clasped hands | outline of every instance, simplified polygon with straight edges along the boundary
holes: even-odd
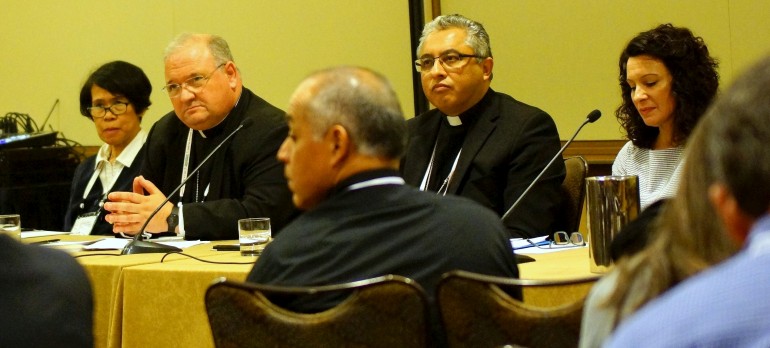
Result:
[[[135,235],[140,232],[142,226],[151,214],[167,197],[152,183],[141,175],[133,179],[133,192],[113,192],[108,195],[109,201],[104,204],[103,208],[110,212],[105,217],[106,221],[113,225],[113,233],[117,234],[122,233],[126,235]],[[171,213],[173,207],[173,203],[167,202],[153,218],[147,226],[145,230],[150,233],[155,233],[166,232],[168,229],[167,218]]]

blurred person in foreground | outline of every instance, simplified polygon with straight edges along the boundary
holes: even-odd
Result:
[[[364,68],[338,67],[314,73],[302,82],[291,97],[287,115],[290,131],[277,156],[286,165],[285,173],[296,206],[306,211],[284,229],[281,235],[267,246],[247,278],[249,282],[268,284],[307,286],[350,282],[395,273],[416,280],[432,300],[442,273],[458,269],[504,277],[518,277],[518,270],[507,232],[494,213],[472,201],[461,197],[442,197],[407,186],[398,174],[398,167],[407,139],[405,122],[395,92],[383,76]],[[333,306],[340,299],[324,298],[312,303],[285,301],[278,304],[295,311],[316,312]],[[434,331],[438,329],[437,312],[434,312]],[[443,335],[435,331],[434,340],[442,340]]]
[[[719,81],[717,61],[711,57],[708,49],[702,38],[694,36],[690,29],[664,24],[636,35],[626,46],[619,59],[619,82],[623,101],[615,113],[629,140],[620,150],[612,166],[612,175],[638,175],[641,210],[645,209],[656,201],[673,196],[676,192],[681,174],[683,152],[688,137],[708,106],[717,94]]]
[[[210,152],[240,125],[245,126],[219,149],[183,187],[177,197],[166,203],[145,229],[149,232],[179,235],[189,240],[207,240],[238,239],[237,220],[249,217],[270,217],[274,235],[292,218],[295,212],[290,200],[291,194],[282,175],[283,166],[274,157],[287,131],[283,112],[265,101],[243,86],[240,73],[234,61],[227,42],[219,36],[206,34],[182,34],[168,45],[165,56],[166,90],[175,110],[162,118],[151,128],[146,145],[147,154],[141,170],[141,176],[134,179],[133,192],[113,192],[104,207],[111,212],[106,218],[113,226],[113,231],[134,235],[152,212]],[[247,126],[245,120],[252,120],[253,124]]]
[[[770,208],[770,158],[767,146],[770,140],[770,58],[766,58],[740,76],[723,96],[719,97],[696,129],[688,150],[693,156],[687,158],[689,168],[692,159],[693,170],[707,172],[707,201],[712,206],[722,231],[722,235],[711,238],[727,238],[743,246],[738,253],[722,263],[683,282],[643,308],[619,327],[610,341],[609,347],[647,346],[657,347],[770,347],[770,303],[765,297],[770,284]]]
[[[735,243],[724,234],[713,208],[708,202],[709,184],[714,181],[713,174],[702,169],[707,159],[689,144],[688,151],[682,172],[682,182],[675,197],[662,206],[658,216],[647,218],[643,227],[637,226],[635,233],[646,235],[647,244],[633,254],[627,253],[618,259],[613,269],[595,284],[585,302],[580,339],[580,347],[599,347],[621,322],[633,314],[641,307],[686,279],[732,255],[737,249]],[[699,146],[693,138],[693,146]],[[625,228],[620,235],[628,232]]]
[[[41,246],[23,244],[6,233],[0,233],[0,301],[0,347],[49,347],[78,348],[94,346],[93,327],[93,302],[92,291],[88,276],[78,262],[65,252]]]
[[[104,142],[97,154],[86,159],[76,168],[71,188],[68,209],[65,216],[64,231],[71,231],[76,234],[113,235],[113,226],[105,220],[107,212],[101,208],[110,191],[132,191],[134,177],[138,176],[144,157],[144,144],[148,134],[140,126],[142,118],[151,104],[150,97],[152,90],[150,81],[141,69],[133,64],[122,61],[113,61],[103,65],[93,72],[81,88],[80,97],[80,113],[94,123],[99,138]]]
[[[408,120],[409,143],[401,165],[401,173],[408,184],[443,195],[451,194],[471,198],[502,217],[560,149],[559,135],[555,123],[546,112],[491,89],[493,62],[489,36],[482,24],[456,14],[438,17],[425,25],[416,54],[416,69],[420,73],[424,95],[436,108]],[[565,228],[557,218],[562,208],[561,187],[566,171],[563,161],[556,161],[542,177],[504,222],[511,236],[526,238],[546,235]]]

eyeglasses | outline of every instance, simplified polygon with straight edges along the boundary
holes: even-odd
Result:
[[[187,90],[192,93],[198,93],[204,88],[211,77],[215,72],[227,63],[222,63],[215,68],[211,73],[204,77],[199,75],[192,77],[186,80],[181,84],[172,83],[167,85],[163,88],[168,94],[170,98],[178,97],[181,93],[183,88]]]
[[[126,112],[129,104],[128,102],[117,102],[109,106],[96,106],[88,107],[87,109],[91,115],[92,119],[100,119],[106,116],[107,109],[115,116],[118,116]]]
[[[425,56],[415,60],[415,67],[417,72],[429,72],[433,67],[437,59],[446,71],[455,71],[463,67],[466,63],[468,58],[483,58],[477,55],[462,54],[454,52],[447,52],[435,57]]]
[[[566,248],[578,246],[585,246],[586,244],[582,235],[580,232],[574,232],[568,235],[567,232],[561,231],[555,233],[552,241],[542,246],[541,243],[535,243],[528,239],[526,240],[531,244],[539,248],[545,249],[549,249]]]

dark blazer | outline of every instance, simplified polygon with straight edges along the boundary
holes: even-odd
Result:
[[[65,215],[63,231],[70,231],[78,216],[85,213],[98,211],[104,192],[101,181],[97,179],[84,202],[83,197],[83,193],[94,172],[95,167],[96,155],[88,158],[79,164],[75,171],[71,187],[68,209]],[[123,169],[117,179],[110,192],[121,191],[132,191],[133,179],[139,175],[141,165],[144,160],[145,154],[145,149],[144,145],[135,158],[130,166]],[[91,232],[94,235],[113,235],[112,226],[104,218],[108,211],[102,210],[99,215],[95,224]],[[84,203],[84,208],[80,208],[80,203]]]
[[[194,202],[187,197],[195,190],[195,178],[188,182],[182,209],[186,240],[217,240],[238,238],[237,220],[249,217],[270,217],[274,236],[296,213],[291,198],[291,194],[283,174],[283,164],[276,159],[277,152],[288,132],[284,112],[263,100],[244,87],[238,103],[218,127],[218,134],[207,140],[213,144],[217,144],[233,131],[248,117],[254,121],[251,125],[243,128],[222,146],[201,169],[202,176],[207,179],[198,187],[202,194],[207,182],[211,186],[204,202]],[[180,183],[187,137],[189,128],[180,121],[174,112],[170,112],[159,120],[150,130],[146,144],[148,152],[140,173],[168,196]],[[180,200],[176,194],[170,201],[176,204]],[[198,163],[194,163],[189,168],[190,173]]]
[[[82,267],[67,253],[41,246],[25,245],[6,235],[0,234],[0,303],[0,347],[93,347],[93,305],[92,292],[88,277]]]
[[[489,89],[481,101],[461,116],[478,118],[465,137],[455,174],[447,192],[469,198],[491,209],[501,216],[507,211],[551,159],[558,153],[560,146],[559,134],[552,118],[542,110],[520,102],[509,96]],[[546,235],[563,228],[557,217],[562,208],[560,188],[566,173],[563,161],[557,160],[504,222],[512,237],[530,237]],[[419,186],[427,168],[441,122],[446,115],[436,108],[407,121],[410,136],[407,151],[401,163],[401,173],[408,184]]]

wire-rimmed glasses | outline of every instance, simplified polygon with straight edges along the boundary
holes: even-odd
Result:
[[[430,71],[435,64],[437,59],[446,71],[455,71],[463,67],[468,60],[468,58],[483,58],[479,56],[471,54],[463,54],[456,52],[446,52],[436,57],[424,56],[414,61],[416,71],[421,73]]]
[[[579,232],[574,232],[570,234],[564,231],[554,232],[553,240],[548,243],[542,246],[541,243],[537,243],[533,242],[529,239],[526,240],[533,246],[543,249],[549,249],[568,248],[578,246],[585,246],[586,244],[582,234]]]
[[[180,84],[174,83],[168,84],[162,88],[168,93],[170,98],[174,98],[178,97],[181,93],[183,88],[192,93],[198,93],[206,86],[208,82],[216,71],[225,65],[227,63],[222,63],[216,67],[213,71],[206,76],[199,76],[201,75],[194,76],[186,80]]]
[[[104,118],[108,109],[114,116],[118,116],[125,113],[127,110],[129,103],[120,101],[108,106],[96,106],[88,107],[87,109],[91,116],[93,120]]]

